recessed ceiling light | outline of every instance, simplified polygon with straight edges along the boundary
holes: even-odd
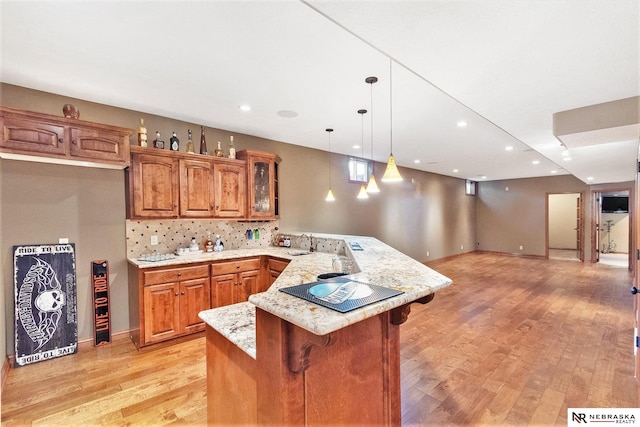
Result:
[[[594,177],[587,177],[588,182],[589,181],[593,181],[594,179]]]
[[[535,160],[533,161],[532,162],[533,165],[537,165],[541,162],[539,160]]]
[[[505,151],[511,151],[515,148],[512,146],[506,146],[505,149]]]
[[[420,159],[415,159],[414,162],[415,164],[419,164],[421,162]]]
[[[483,179],[487,179],[487,176],[485,175],[483,175],[479,178]]]
[[[571,159],[571,157],[565,157],[564,156],[563,161],[570,161]]]
[[[250,106],[245,104],[246,105],[240,105],[239,109],[246,112],[246,111],[250,111],[251,109],[251,107]]]
[[[550,173],[553,174],[557,174],[557,170],[551,170]]]
[[[467,126],[467,122],[463,120],[457,122],[457,126],[463,128],[461,127],[465,127]]]
[[[459,169],[453,169],[454,174],[455,173],[458,173],[459,171]]]
[[[298,113],[294,112],[296,111],[286,110],[281,110],[276,113],[281,117],[288,118],[292,118],[297,117]]]
[[[356,145],[358,144],[354,145],[351,147],[354,149],[359,149],[360,147],[360,145]]]

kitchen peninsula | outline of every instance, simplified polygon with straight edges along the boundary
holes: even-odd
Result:
[[[208,422],[212,424],[287,425],[351,424],[356,425],[401,425],[399,326],[407,319],[411,302],[428,303],[433,297],[435,292],[451,284],[451,280],[372,237],[314,234],[315,238],[335,241],[334,253],[303,251],[313,246],[312,238],[305,235],[294,236],[297,248],[263,248],[261,254],[292,260],[267,290],[250,296],[249,301],[203,311],[199,316],[207,323],[207,376]],[[345,313],[341,313],[284,293],[279,289],[316,281],[319,274],[330,272],[336,253],[346,256],[353,264],[350,279],[402,291],[399,295]],[[357,243],[360,250],[351,250],[352,243]],[[305,236],[309,245],[304,247]]]

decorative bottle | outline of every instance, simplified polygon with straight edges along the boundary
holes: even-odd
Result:
[[[144,124],[144,121],[141,117],[140,121],[140,125],[138,129],[138,140],[139,146],[143,147],[147,147],[148,146],[147,139],[147,130]]]
[[[229,152],[229,156],[227,156],[231,159],[236,159],[236,150],[234,144],[234,137],[232,136],[230,136]]]
[[[194,145],[192,139],[192,132],[189,128],[188,133],[188,139],[186,148],[186,152],[188,153],[195,154],[195,150]]]
[[[160,149],[164,149],[164,142],[165,141],[161,140],[160,132],[158,131],[156,131],[156,138],[153,142],[153,147],[156,148]]]
[[[207,145],[206,142],[204,126],[201,126],[201,130],[200,149],[200,154],[202,154],[207,155],[208,153]]]
[[[172,136],[169,141],[169,149],[172,151],[179,151],[179,140],[176,135],[176,133],[177,132],[173,131]]]
[[[215,158],[216,157],[222,157],[224,156],[223,152],[221,148],[221,143],[219,140],[217,143],[217,147],[214,151]]]

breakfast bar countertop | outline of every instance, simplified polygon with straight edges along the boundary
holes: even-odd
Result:
[[[234,253],[236,257],[266,255],[289,259],[290,263],[266,292],[251,295],[248,302],[207,310],[200,313],[200,317],[210,326],[253,357],[255,357],[255,306],[317,335],[325,335],[358,322],[420,299],[452,284],[452,280],[372,237],[322,234],[314,233],[315,238],[342,240],[346,257],[353,261],[353,273],[345,277],[358,281],[402,291],[400,295],[347,312],[341,313],[279,291],[281,288],[314,282],[319,274],[331,272],[334,253],[315,252],[304,255],[297,255],[299,248],[289,248],[271,247],[259,249],[228,251],[227,255]],[[363,250],[351,250],[351,242],[357,242]]]

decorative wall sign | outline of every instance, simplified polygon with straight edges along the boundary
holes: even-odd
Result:
[[[94,346],[108,345],[111,341],[110,314],[109,287],[108,266],[108,260],[100,260],[96,261],[92,261],[92,275],[93,297],[95,317],[94,318]]]
[[[14,246],[15,348],[15,365],[20,366],[70,354],[76,353],[78,344],[77,321],[75,250],[74,243],[49,245]]]

